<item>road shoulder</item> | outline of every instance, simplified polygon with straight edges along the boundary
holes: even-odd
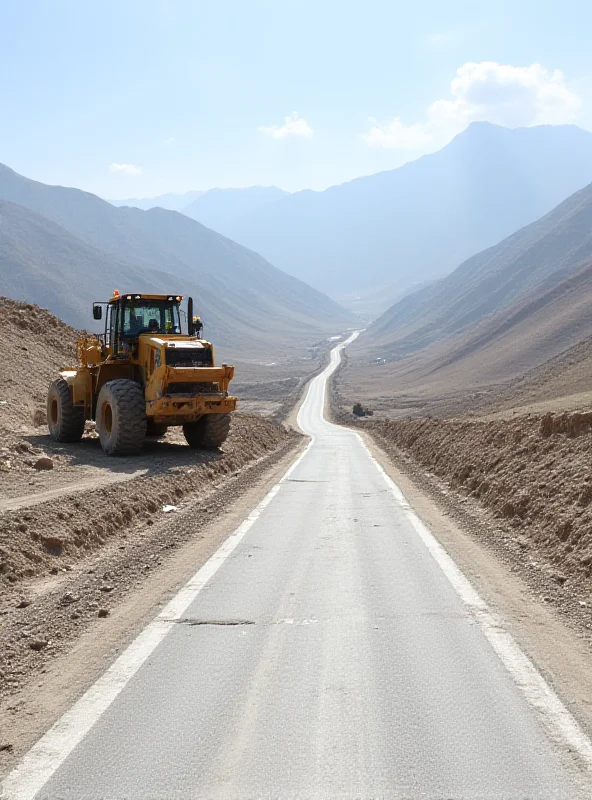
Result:
[[[25,607],[12,637],[8,618],[3,616],[3,635],[11,638],[6,644],[16,663],[25,638],[30,641],[30,627],[45,627],[47,646],[32,654],[38,663],[21,668],[21,679],[4,698],[0,710],[0,778],[8,773],[34,743],[97,679],[165,604],[210,557],[279,479],[306,445],[307,439],[290,439],[281,450],[242,470],[209,496],[189,499],[178,511],[163,518],[162,522],[103,548],[71,571],[64,573],[44,587],[42,595],[36,600],[34,621],[28,625],[26,615],[34,610]],[[60,620],[79,615],[70,628],[57,642],[52,642],[51,634]],[[79,613],[79,598],[87,599],[92,596],[93,600]],[[105,607],[106,616],[98,617],[99,606]]]
[[[527,583],[513,566],[506,561],[461,524],[452,510],[450,502],[443,503],[434,485],[433,491],[427,491],[426,483],[411,475],[407,464],[395,462],[368,433],[362,433],[362,437],[373,455],[404,494],[416,513],[446,550],[487,603],[504,619],[510,632],[544,677],[553,687],[566,706],[588,734],[592,733],[592,671],[590,667],[592,653],[585,637],[574,628],[551,606],[543,601],[539,592]],[[486,527],[488,523],[485,514],[480,524]]]

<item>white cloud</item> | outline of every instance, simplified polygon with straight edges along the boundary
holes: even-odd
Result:
[[[172,146],[177,143],[175,142],[177,141],[175,136],[169,136],[164,140],[163,144],[166,146]]]
[[[389,123],[380,123],[371,117],[370,122],[374,123],[369,132],[363,135],[363,139],[371,146],[396,149],[414,149],[429,143],[433,137],[421,123],[406,125],[397,116]]]
[[[457,123],[460,127],[472,121],[488,121],[511,127],[545,124],[562,124],[574,122],[582,105],[580,96],[566,85],[563,73],[558,70],[550,72],[540,64],[533,64],[527,67],[520,67],[489,62],[469,62],[458,68],[450,86],[452,98],[435,101],[427,111],[428,119],[434,123]]]
[[[306,120],[301,118],[297,112],[293,112],[292,114],[284,118],[284,125],[280,126],[275,125],[270,127],[260,126],[258,129],[259,132],[277,139],[281,139],[290,136],[310,137],[313,133],[313,129],[309,125]]]
[[[139,167],[132,164],[113,163],[109,165],[109,172],[121,174],[129,176],[137,176],[142,175],[142,169]]]
[[[456,70],[456,75],[450,84],[450,97],[434,101],[426,111],[426,120],[405,126],[397,116],[392,122],[380,125],[376,123],[363,137],[368,145],[389,148],[419,147],[455,134],[474,121],[487,121],[509,127],[525,127],[542,124],[566,124],[577,120],[582,104],[580,95],[568,86],[561,70],[550,71],[539,64],[521,67],[490,62],[468,62]]]

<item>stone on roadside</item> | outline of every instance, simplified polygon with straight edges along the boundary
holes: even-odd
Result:
[[[53,470],[53,460],[48,457],[40,457],[33,465],[35,469],[39,471],[48,470]]]

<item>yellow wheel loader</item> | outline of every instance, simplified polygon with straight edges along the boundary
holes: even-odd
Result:
[[[86,334],[77,342],[79,368],[64,370],[50,386],[47,401],[47,420],[50,434],[57,442],[76,442],[80,440],[87,420],[95,420],[102,449],[109,455],[129,455],[139,451],[145,438],[163,436],[169,426],[181,426],[190,447],[211,449],[220,447],[228,436],[231,412],[235,410],[237,401],[228,391],[235,367],[225,364],[215,367],[213,344],[201,338],[202,324],[198,317],[194,317],[192,297],[187,302],[187,334],[182,334],[181,317],[182,296],[115,292],[108,302],[93,304],[93,319],[101,320],[106,307],[104,333],[99,335]]]

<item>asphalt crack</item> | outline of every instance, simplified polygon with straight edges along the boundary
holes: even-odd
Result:
[[[323,479],[300,479],[290,478],[286,480],[286,482],[309,483],[327,483],[330,481]]]
[[[175,620],[179,624],[183,624],[191,626],[241,626],[254,625],[256,622],[249,620],[205,620],[189,618]]]

